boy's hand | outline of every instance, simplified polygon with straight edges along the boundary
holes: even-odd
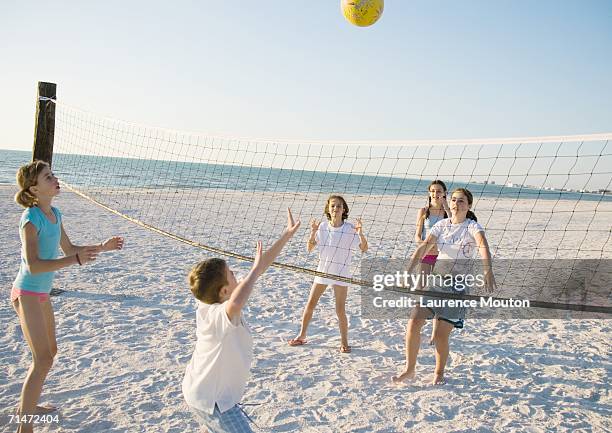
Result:
[[[100,247],[100,251],[106,251],[119,250],[123,248],[124,240],[122,237],[115,236],[113,237],[108,239],[102,243]]]
[[[311,232],[313,233],[317,231],[320,225],[320,221],[317,220],[313,218],[310,222]]]
[[[291,212],[290,208],[287,208],[287,224],[286,233],[292,236],[296,233],[301,224],[299,220],[295,222]]]
[[[261,241],[257,241],[256,248],[256,252],[253,263],[252,268],[256,268],[260,265],[263,252],[262,242]]]

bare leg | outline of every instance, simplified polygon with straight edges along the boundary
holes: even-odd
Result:
[[[47,325],[48,337],[50,344],[51,353],[54,359],[57,353],[56,329],[55,318],[53,308],[51,302],[40,303],[43,313]],[[41,406],[37,405],[35,412],[38,414],[46,414],[51,413],[57,410],[57,408],[53,406],[49,405]]]
[[[432,265],[425,263],[420,263],[420,270],[421,276],[422,274],[425,279],[431,273],[433,269],[433,265]],[[425,288],[424,281],[420,280],[419,279],[419,283],[417,287],[416,286],[417,290],[424,290]]]
[[[335,300],[335,306],[336,312],[338,319],[340,331],[341,339],[341,344],[340,351],[344,353],[349,353],[351,350],[348,341],[348,322],[345,309],[348,289],[348,287],[346,286],[333,285]]]
[[[393,382],[398,383],[407,380],[411,380],[415,378],[415,371],[417,358],[420,347],[420,337],[421,331],[426,319],[431,313],[426,309],[416,306],[411,313],[406,329],[405,340],[405,346],[406,362],[404,371],[400,375],[393,377]]]
[[[450,334],[454,328],[452,324],[442,320],[438,320],[438,324],[436,332],[435,345],[435,349],[436,365],[434,377],[432,381],[432,385],[441,385],[445,383],[444,372],[449,352],[449,338]]]
[[[295,339],[289,341],[297,341],[306,339],[307,330],[316,306],[320,298],[327,287],[325,284],[321,284],[313,283],[307,303],[304,310],[301,323],[301,327],[299,335]]]
[[[22,388],[19,409],[19,415],[37,414],[37,404],[40,397],[45,379],[52,365],[57,349],[55,339],[55,331],[53,313],[50,301],[40,302],[37,297],[29,296],[21,296],[12,304],[18,314],[23,333],[32,353],[33,362],[28,372]],[[18,432],[33,432],[33,424],[20,424]]]
[[[431,274],[434,266],[430,264],[426,263],[420,263],[420,271],[422,276],[426,277]],[[429,342],[430,345],[433,345],[434,343],[438,316],[437,315],[433,317],[432,326],[432,333]],[[425,286],[422,280],[419,280],[419,284],[417,287],[418,290],[424,290]]]
[[[436,344],[435,343],[436,336],[439,318],[438,314],[437,316],[436,314],[432,320],[432,333],[431,335],[429,344],[432,345]]]

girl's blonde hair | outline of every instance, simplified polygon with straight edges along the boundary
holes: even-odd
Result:
[[[20,167],[16,175],[16,180],[20,190],[16,194],[14,198],[18,204],[26,208],[30,208],[38,204],[38,198],[30,191],[30,187],[35,186],[39,175],[45,167],[50,167],[46,161],[36,160]]]

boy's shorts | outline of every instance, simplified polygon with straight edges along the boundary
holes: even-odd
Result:
[[[199,409],[194,408],[190,406],[190,409],[201,425],[206,427],[210,433],[254,433],[249,424],[249,420],[241,408],[237,405],[222,413],[219,410],[218,406],[215,405],[214,412],[213,414],[209,414]]]

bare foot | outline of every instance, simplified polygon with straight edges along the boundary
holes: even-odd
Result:
[[[443,385],[447,382],[446,381],[444,377],[444,373],[439,373],[441,374],[435,373],[432,381],[431,384],[435,386],[439,385]]]
[[[347,353],[345,354],[351,353],[352,350],[350,346],[348,345],[341,345],[339,351],[342,353]]]
[[[299,337],[293,338],[295,339],[288,340],[288,345],[291,346],[300,346],[306,344],[307,342],[306,338],[298,336]]]
[[[36,406],[36,410],[35,408],[34,411],[33,415],[46,415],[54,412],[58,409],[54,406]],[[15,415],[19,414],[19,408],[18,406],[16,410],[15,408]]]
[[[57,408],[53,406],[39,406],[37,405],[32,415],[43,415],[51,413],[57,411]],[[32,422],[23,422],[25,423],[20,423],[17,432],[20,433],[33,433],[33,426],[34,426]],[[17,410],[16,414],[19,415],[19,410]]]
[[[58,410],[58,408],[50,405],[46,406],[40,406],[38,404],[33,412],[33,415],[43,415],[47,414],[52,413]],[[17,408],[15,413],[18,414],[19,412],[19,408]]]
[[[411,370],[406,370],[399,375],[397,376],[392,377],[392,379],[393,383],[398,384],[399,384],[406,381],[407,382],[411,382],[415,380],[416,374],[415,370],[413,369]]]

